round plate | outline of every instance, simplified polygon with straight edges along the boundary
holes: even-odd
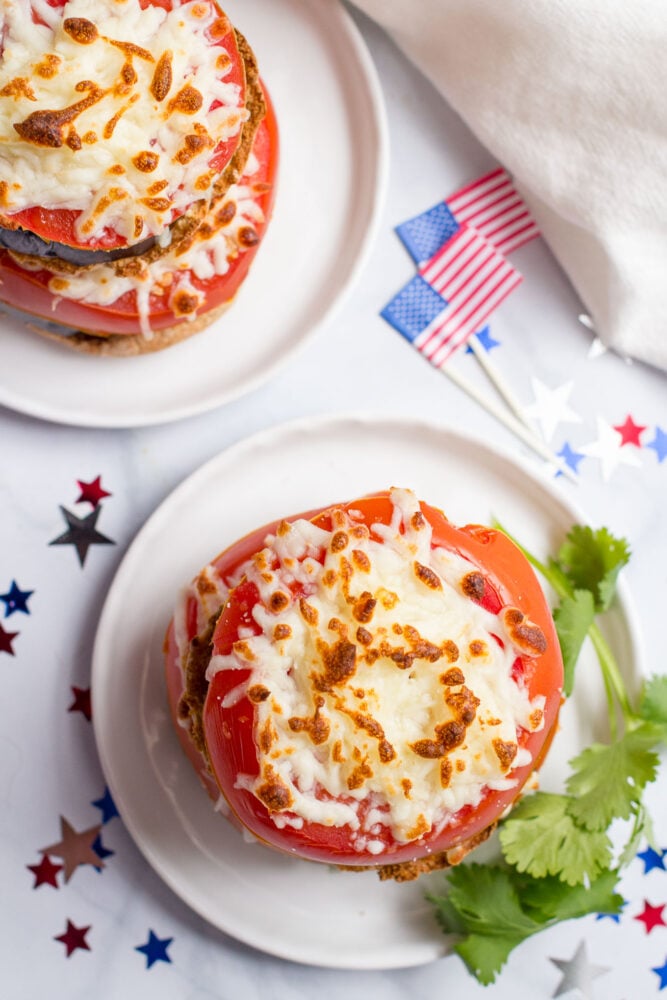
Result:
[[[297,421],[238,443],[199,469],[168,497],[143,527],[121,564],[102,613],[94,649],[92,685],[96,736],[103,769],[126,826],[155,870],[185,902],[221,930],[262,950],[305,963],[344,968],[383,968],[416,965],[446,954],[447,945],[424,898],[425,889],[443,878],[437,874],[410,884],[381,883],[373,872],[350,873],[285,857],[244,839],[214,809],[178,743],[170,723],[163,676],[162,641],[179,590],[218,552],[259,525],[303,510],[345,500],[394,485],[411,487],[419,496],[444,509],[454,523],[487,522],[494,515],[538,556],[552,552],[580,515],[553,485],[479,441],[445,428],[416,421],[355,415]],[[563,709],[556,748],[542,774],[541,787],[560,787],[564,763],[583,746],[604,733],[604,697],[591,652],[584,651],[591,663],[579,671],[576,694]],[[609,618],[609,635],[621,663],[638,673],[638,646],[627,597],[622,588],[622,598]]]
[[[250,41],[276,108],[281,142],[277,197],[272,222],[249,275],[231,309],[207,330],[158,354],[126,359],[85,356],[39,336],[15,313],[0,307],[0,404],[44,419],[85,426],[122,427],[162,423],[212,409],[258,386],[292,356],[341,303],[366,261],[386,191],[387,142],[384,106],[374,67],[357,28],[339,3],[326,0],[231,0],[223,5],[232,21]]]

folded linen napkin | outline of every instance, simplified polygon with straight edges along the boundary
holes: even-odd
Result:
[[[498,160],[512,173],[547,242],[579,294],[603,343],[627,356],[667,369],[667,44],[667,2],[661,0],[457,0],[354,0],[358,7],[380,23],[429,78]]]

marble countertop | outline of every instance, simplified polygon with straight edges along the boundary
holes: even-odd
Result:
[[[45,422],[0,408],[0,600],[5,600],[0,661],[6,711],[0,734],[0,833],[3,898],[0,932],[3,982],[7,997],[194,998],[305,1000],[310,998],[487,997],[496,1000],[562,996],[646,1000],[667,985],[667,815],[664,774],[650,792],[659,851],[643,850],[628,868],[621,888],[627,903],[619,919],[588,917],[547,930],[516,949],[493,987],[476,984],[456,955],[393,971],[317,968],[261,953],[212,927],[173,893],[147,863],[113,809],[98,758],[88,700],[93,642],[104,599],[124,554],[146,519],[182,480],[206,461],[248,435],[299,417],[363,411],[442,422],[515,456],[548,482],[594,526],[605,525],[630,540],[633,558],[623,575],[634,605],[644,670],[662,672],[662,615],[667,575],[667,415],[664,373],[598,349],[592,333],[577,319],[584,309],[541,239],[516,252],[524,283],[490,320],[493,358],[554,448],[568,457],[577,482],[558,478],[502,425],[428,364],[380,318],[380,310],[415,271],[393,229],[495,165],[464,124],[376,27],[354,14],[377,68],[387,106],[390,146],[388,195],[365,272],[338,312],[269,382],[223,407],[182,421],[133,429],[88,429]],[[63,839],[62,816],[78,832],[101,826],[96,852],[105,867],[79,866],[69,879],[40,865],[42,849]],[[50,545],[68,529],[61,506],[81,518],[99,509],[96,529],[109,541],[91,546],[81,567],[73,545]],[[485,385],[473,355],[460,355],[455,363],[472,381]]]

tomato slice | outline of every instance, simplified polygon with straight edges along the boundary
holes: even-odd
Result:
[[[8,251],[0,250],[0,300],[35,316],[94,334],[140,334],[142,329],[136,293],[130,290],[112,303],[104,306],[69,299],[50,290],[49,285],[55,274],[46,268],[31,270],[21,265]],[[186,278],[204,298],[196,314],[202,314],[231,300],[246,276],[270,219],[275,193],[275,180],[278,163],[278,129],[274,110],[267,91],[263,87],[267,108],[266,115],[258,127],[252,150],[259,168],[252,175],[252,185],[263,190],[254,197],[263,212],[264,222],[253,224],[259,240],[232,259],[225,274],[201,280],[183,269],[181,259],[178,273],[181,278]],[[173,325],[178,320],[169,304],[169,294],[150,294],[148,318],[151,329],[159,330]]]
[[[52,208],[36,205],[12,213],[0,214],[0,226],[9,229],[21,228],[30,231],[43,239],[82,249],[95,250],[110,250],[129,245],[127,238],[107,226],[84,240],[77,234],[76,223],[82,211],[63,208]],[[224,33],[210,39],[211,45],[220,48],[229,57],[229,64],[225,61],[224,83],[239,86],[240,100],[245,103],[246,83],[244,62],[240,54],[234,29],[221,10],[216,0],[209,0],[220,15],[220,24],[227,24]],[[220,173],[230,161],[241,139],[241,129],[236,134],[219,142],[209,158],[208,168]],[[139,0],[140,7],[144,9],[154,5],[170,12],[173,6],[172,0]],[[171,222],[187,212],[189,205],[185,204],[172,211]],[[55,9],[64,8],[69,0],[48,0],[49,6]],[[32,18],[35,23],[45,23],[33,7]],[[219,101],[211,104],[211,110],[221,105]],[[193,197],[191,204],[199,199]]]
[[[542,694],[545,698],[544,725],[539,731],[518,730],[517,744],[529,752],[531,761],[508,772],[517,784],[501,790],[485,789],[477,805],[461,807],[442,830],[433,830],[415,841],[395,841],[389,826],[382,823],[374,839],[383,841],[381,856],[354,847],[349,826],[329,826],[304,819],[302,825],[276,825],[267,807],[246,787],[239,787],[239,775],[243,775],[245,784],[260,773],[255,724],[256,708],[248,697],[234,695],[251,673],[240,669],[218,671],[209,684],[203,718],[206,743],[216,781],[237,820],[260,840],[277,849],[313,860],[355,866],[399,863],[462,845],[491,826],[512,802],[545,753],[552,737],[560,705],[563,675],[559,647],[548,605],[535,575],[522,554],[504,534],[481,526],[454,527],[440,511],[423,503],[420,509],[433,528],[432,545],[444,548],[466,559],[484,580],[484,586],[474,599],[493,614],[507,606],[517,608],[542,630],[548,644],[542,654],[516,657],[514,668],[531,700]],[[231,591],[213,634],[213,654],[226,655],[240,636],[260,632],[252,613],[259,596],[254,583],[243,581]],[[246,559],[261,549],[267,533],[275,531],[275,523],[258,530],[221,554],[214,563],[222,577],[232,579]],[[389,495],[384,493],[340,505],[343,510],[359,511],[365,525],[390,524],[394,505]],[[173,712],[183,686],[172,622],[166,668]],[[369,810],[383,809],[382,802],[372,796],[361,800],[358,815],[362,825]],[[311,515],[314,524],[331,531],[331,507]],[[203,777],[207,771],[202,757],[189,754]],[[181,739],[187,751],[187,732],[180,728]],[[196,621],[193,605],[191,609],[191,624]]]

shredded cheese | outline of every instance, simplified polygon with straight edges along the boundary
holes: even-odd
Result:
[[[80,211],[76,224],[77,236],[84,243],[109,228],[131,243],[161,232],[193,202],[208,196],[216,172],[207,169],[217,144],[237,136],[247,116],[240,87],[226,80],[233,62],[219,40],[230,25],[212,0],[174,0],[170,12],[152,3],[142,9],[139,0],[70,0],[61,8],[52,8],[42,0],[4,0],[0,14],[0,208],[8,215],[32,206]]]
[[[516,656],[538,652],[544,639],[536,625],[519,620],[513,608],[492,615],[471,598],[476,568],[462,556],[432,544],[432,531],[411,491],[392,490],[393,518],[389,526],[377,524],[370,530],[351,512],[335,511],[330,532],[303,520],[282,524],[261,552],[240,569],[261,595],[252,613],[260,632],[241,635],[229,655],[213,655],[206,674],[209,681],[220,671],[250,670],[250,677],[230,692],[230,705],[245,694],[255,703],[255,737],[260,767],[258,776],[239,775],[237,784],[263,800],[277,826],[300,826],[306,821],[351,828],[356,850],[380,854],[385,846],[378,833],[387,826],[398,842],[411,842],[444,828],[463,806],[476,806],[488,790],[515,787],[514,770],[531,762],[530,754],[518,745],[519,730],[533,732],[543,728],[544,697],[533,698],[512,672]]]

